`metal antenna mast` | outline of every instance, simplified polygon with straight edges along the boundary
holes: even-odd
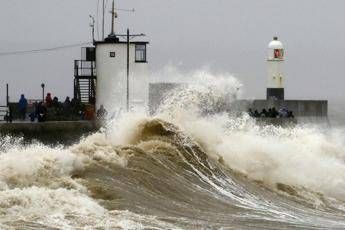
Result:
[[[112,12],[112,18],[111,31],[111,35],[115,35],[115,18],[117,18],[117,14],[115,10],[115,0],[113,0],[112,5],[112,9],[111,14]]]
[[[133,14],[135,11],[135,9],[129,9],[115,8],[115,1],[113,0],[112,5],[112,11],[110,12],[112,15],[111,31],[111,35],[115,35],[115,20],[118,16],[116,11],[132,12]],[[106,39],[105,38],[105,17],[106,5],[105,0],[102,0],[102,40]]]
[[[102,0],[102,40],[104,40],[105,36],[105,29],[104,31],[105,27],[105,0]]]
[[[92,22],[90,24],[91,29],[92,27],[92,42],[96,41],[95,40],[95,18],[91,15],[88,16],[91,18]]]

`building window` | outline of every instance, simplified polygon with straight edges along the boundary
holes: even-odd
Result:
[[[146,59],[146,44],[136,44],[135,47],[135,61],[138,62],[144,62],[148,61]]]
[[[115,52],[110,52],[109,55],[111,58],[115,58],[116,54]]]
[[[277,58],[282,59],[284,55],[284,50],[282,49],[275,49],[274,52],[274,58]]]

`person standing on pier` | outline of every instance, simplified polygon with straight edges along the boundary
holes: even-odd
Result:
[[[51,93],[47,93],[45,100],[45,102],[47,107],[51,107],[53,103],[53,99],[52,98]]]
[[[26,116],[26,113],[28,104],[27,100],[24,95],[25,94],[22,94],[18,104],[19,113],[22,120],[25,120]]]

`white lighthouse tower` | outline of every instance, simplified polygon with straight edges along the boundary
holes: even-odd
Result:
[[[127,30],[127,34],[115,34],[115,18],[118,18],[113,0],[112,15],[112,21],[111,32],[108,37],[101,41],[96,41],[94,42],[96,50],[96,73],[97,77],[96,96],[96,110],[100,108],[103,105],[108,112],[114,112],[130,110],[134,108],[143,107],[147,104],[148,86],[148,79],[147,46],[148,42],[142,41],[133,41],[132,39],[142,35],[129,34],[129,30]]]
[[[269,43],[268,48],[268,57],[267,61],[268,67],[267,92],[267,99],[284,100],[284,81],[285,75],[284,77],[283,67],[285,55],[285,51],[282,42],[279,41],[277,37],[274,37],[272,41]]]

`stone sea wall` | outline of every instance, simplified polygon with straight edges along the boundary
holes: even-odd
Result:
[[[21,123],[0,123],[0,135],[5,136],[7,135],[17,137],[23,137],[25,141],[29,142],[35,140],[45,143],[58,144],[62,144],[66,145],[75,143],[82,137],[97,131],[101,126],[101,122],[91,121],[58,121],[56,122],[32,123],[25,122]]]

